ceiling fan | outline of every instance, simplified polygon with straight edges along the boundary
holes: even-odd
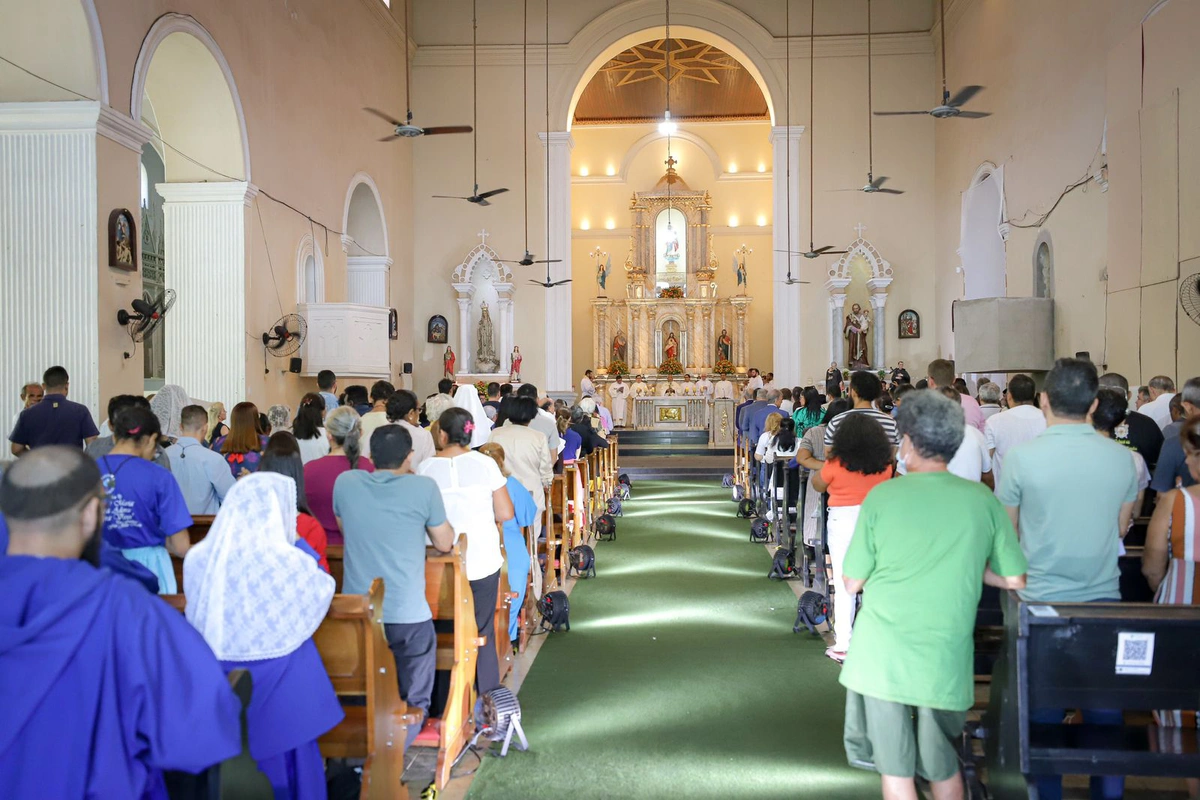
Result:
[[[404,60],[406,104],[406,122],[401,122],[384,112],[374,108],[367,107],[363,110],[383,119],[393,125],[393,134],[378,140],[382,142],[392,141],[398,138],[410,138],[426,135],[432,135],[462,133],[472,132],[472,126],[444,126],[423,128],[412,124],[411,97],[408,60],[406,52]],[[404,7],[404,20],[405,30],[408,31],[408,4],[405,0]]]
[[[532,258],[528,250],[527,243],[525,257],[518,262],[523,265],[530,265],[536,263],[546,263],[546,277],[545,281],[530,280],[529,282],[550,289],[570,283],[572,279],[568,278],[556,281],[552,279],[550,263],[559,263],[563,259],[548,259],[536,262]],[[546,131],[550,131],[549,73],[549,0],[547,0],[546,7],[545,32],[545,107]],[[547,145],[545,170],[546,184],[546,212],[545,225],[547,254],[550,250],[550,149]],[[526,241],[528,244],[528,218],[526,214]]]
[[[810,130],[809,140],[810,150],[810,221],[810,246],[807,252],[791,251],[790,200],[790,157],[787,162],[785,184],[788,188],[787,195],[787,227],[788,249],[775,251],[789,255],[787,280],[783,284],[808,283],[791,277],[791,256],[800,255],[809,259],[815,259],[826,254],[842,254],[847,251],[834,250],[834,244],[816,248],[813,241],[814,219],[814,183],[815,165],[813,145],[813,137]],[[787,28],[785,38],[785,60],[787,65],[785,83],[789,88],[784,91],[788,99],[786,104],[787,126],[790,133],[790,0],[785,0],[785,27]],[[814,116],[814,85],[815,3],[810,3],[810,108],[809,119],[811,127]]]
[[[534,259],[529,248],[528,180],[528,73],[527,53],[528,43],[528,0],[525,0],[523,6],[523,42],[522,46],[523,62],[523,130],[522,143],[524,162],[524,233],[525,249],[522,258],[515,261],[502,259],[502,263],[517,264],[523,266],[529,266],[540,263],[560,263],[563,259]]]
[[[947,88],[945,34],[944,0],[939,0],[941,43],[942,104],[930,110],[912,111],[874,112],[874,115],[885,116],[912,115],[929,115],[937,119],[960,117],[970,119],[989,117],[991,112],[965,111],[961,108],[986,87],[971,84],[962,88],[952,97]]]
[[[868,166],[867,184],[856,189],[845,189],[833,191],[854,191],[869,194],[877,193],[898,195],[903,194],[903,190],[883,188],[883,184],[890,179],[886,176],[881,176],[877,178],[873,175],[873,102],[872,81],[873,65],[871,43],[871,0],[867,0],[867,48],[868,82]]]
[[[473,161],[473,194],[469,196],[456,196],[434,195],[435,199],[460,199],[481,206],[490,206],[489,198],[507,192],[508,188],[501,188],[483,192],[479,192],[478,172],[477,131],[473,130],[478,127],[477,115],[478,97],[477,42],[477,0],[472,0],[472,55],[473,77],[473,126],[467,129],[472,132]]]

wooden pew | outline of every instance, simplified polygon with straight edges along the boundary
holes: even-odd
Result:
[[[473,599],[465,569],[466,542],[459,542],[451,553],[443,554],[432,548],[427,548],[426,567],[426,596],[436,625],[442,631],[437,634],[437,670],[450,672],[449,691],[441,720],[435,780],[438,789],[442,789],[449,781],[453,763],[466,746],[474,730],[475,674],[478,648],[482,643],[475,623]],[[419,740],[414,746],[422,746]]]
[[[576,479],[576,468],[572,465],[565,465],[562,475],[556,475],[547,493],[546,538],[539,542],[540,556],[544,556],[545,562],[543,566],[543,593],[564,588],[569,561],[566,551],[569,547],[565,536],[568,526],[567,500]]]
[[[587,542],[589,535],[588,529],[594,518],[594,510],[591,506],[593,493],[590,489],[595,451],[588,457],[576,460],[574,466],[577,476],[571,487],[571,505],[573,511],[568,529],[568,536],[564,538],[567,543],[567,548],[571,549]]]
[[[189,528],[190,545],[195,545],[204,539],[207,535],[215,518],[214,515],[197,515],[192,517],[192,524]],[[172,555],[171,558],[173,570],[175,575],[178,593],[183,593],[183,559]]]
[[[541,520],[539,519],[531,526],[522,527],[522,533],[528,550],[530,561],[530,569],[526,584],[526,588],[523,605],[519,611],[520,617],[520,623],[518,631],[518,645],[522,653],[525,651],[536,623],[537,613],[537,599],[534,595],[533,575],[535,570],[539,569],[537,560],[538,550],[538,538]]]
[[[361,799],[408,798],[407,790],[400,782],[404,769],[404,747],[408,724],[419,724],[419,713],[414,712],[400,699],[394,658],[387,644],[382,623],[383,580],[375,579],[367,595],[335,595],[325,618],[313,637],[334,689],[342,703],[346,719],[318,740],[323,757],[364,759]],[[187,605],[185,595],[162,595],[163,600],[182,613]]]

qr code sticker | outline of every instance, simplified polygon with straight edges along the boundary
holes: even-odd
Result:
[[[1118,638],[1115,671],[1117,675],[1150,675],[1152,670],[1155,634],[1151,633],[1140,633],[1120,632]]]

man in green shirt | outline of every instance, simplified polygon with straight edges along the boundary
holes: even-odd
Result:
[[[966,424],[962,408],[937,392],[927,390],[908,393],[898,415],[899,456],[908,474],[875,487],[865,498],[844,564],[845,592],[863,591],[863,602],[840,681],[847,689],[844,743],[850,764],[880,772],[884,799],[915,798],[914,775],[929,779],[936,800],[962,798],[962,785],[954,739],[961,734],[966,712],[973,705],[973,631],[983,583],[1005,589],[1023,588],[1026,562],[1005,511],[985,485],[966,481],[947,472],[947,465],[961,444]]]
[[[1034,439],[1009,450],[996,494],[1016,528],[1029,565],[1028,581],[1021,598],[1025,601],[1060,602],[1120,601],[1118,558],[1121,539],[1129,527],[1138,491],[1137,469],[1127,448],[1098,434],[1087,419],[1095,408],[1099,382],[1096,367],[1089,361],[1060,358],[1047,376],[1039,400],[1048,428]],[[1092,797],[1122,797],[1124,779],[1119,776],[1092,776]],[[1116,709],[1084,709],[1084,718],[1091,724],[1122,725],[1122,712]],[[1041,798],[1062,797],[1061,776],[1035,776]],[[1032,709],[1030,722],[1055,724],[1063,721],[1063,709]]]

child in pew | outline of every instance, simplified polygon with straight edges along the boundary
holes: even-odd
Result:
[[[531,564],[528,546],[520,529],[534,524],[539,515],[537,506],[529,490],[506,469],[504,448],[498,443],[487,443],[478,450],[495,460],[501,471],[506,477],[508,491],[514,510],[514,518],[504,521],[504,544],[508,570],[509,590],[518,594],[510,606],[509,625],[509,639],[515,642],[518,638],[520,622],[519,613],[523,606]]]
[[[296,547],[296,483],[288,477],[260,471],[242,478],[228,494],[206,538],[191,549],[184,563],[184,586],[188,599],[186,617],[204,637],[227,673],[237,668],[250,670],[254,688],[247,714],[250,752],[273,786],[276,798],[307,800],[326,797],[324,763],[316,740],[345,718],[312,637],[326,615],[335,590],[334,579],[322,570],[314,556]]]

